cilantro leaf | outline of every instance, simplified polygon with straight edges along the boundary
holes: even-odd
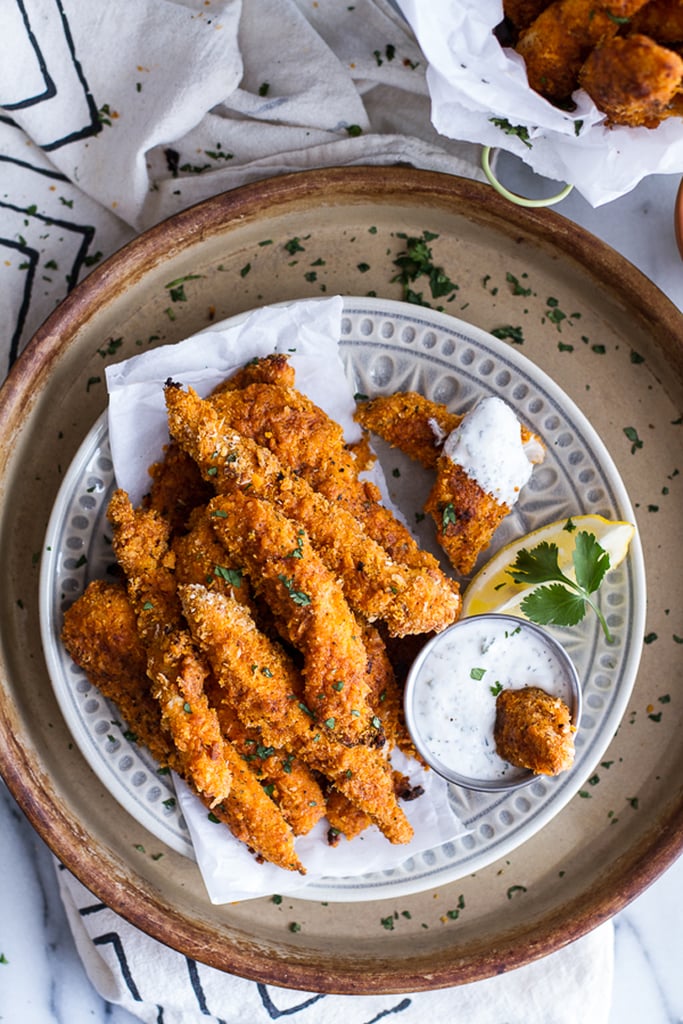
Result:
[[[552,624],[566,626],[572,626],[577,624],[585,617],[586,605],[584,597],[579,593],[571,591],[558,582],[539,587],[524,598],[521,604],[521,609],[528,618],[532,621],[542,625]]]
[[[587,604],[595,611],[608,642],[613,640],[605,618],[596,602],[590,597],[599,587],[610,566],[610,555],[599,543],[595,535],[586,531],[581,531],[576,535],[572,557],[575,580],[564,574],[559,566],[559,550],[556,544],[543,541],[530,550],[525,548],[520,550],[514,563],[506,570],[515,583],[524,584],[535,587],[522,601],[520,606],[524,615],[532,621],[542,625],[551,624],[566,626],[576,625],[585,616]]]
[[[557,580],[563,577],[559,566],[557,545],[544,541],[531,550],[521,549],[518,554],[516,561],[509,571],[515,583],[521,583],[538,584]]]
[[[597,590],[610,566],[610,558],[608,552],[602,548],[593,534],[583,531],[576,535],[573,559],[577,584],[588,593],[592,593]]]

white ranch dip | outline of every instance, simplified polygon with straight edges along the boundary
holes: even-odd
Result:
[[[512,507],[516,502],[520,491],[529,479],[533,468],[532,462],[522,441],[519,422],[513,410],[500,398],[494,396],[481,399],[474,408],[464,416],[461,422],[447,437],[443,446],[443,452],[486,492],[491,495],[500,503]]]
[[[528,776],[528,772],[510,765],[497,754],[493,737],[497,694],[502,689],[518,689],[532,685],[564,700],[570,709],[576,710],[578,683],[573,665],[559,644],[531,623],[504,615],[491,614],[462,619],[429,642],[412,667],[406,687],[406,719],[415,745],[428,763],[447,777],[457,775],[491,784]]]

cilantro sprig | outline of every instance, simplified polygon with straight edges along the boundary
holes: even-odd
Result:
[[[594,534],[583,531],[577,534],[572,558],[576,579],[570,579],[559,567],[559,550],[556,544],[543,541],[533,548],[520,550],[514,564],[507,570],[516,584],[541,585],[524,598],[521,604],[521,611],[532,621],[541,625],[553,624],[563,626],[577,625],[584,617],[589,606],[595,611],[608,642],[614,641],[607,623],[596,601],[592,596],[598,589],[610,565],[610,554],[600,545]]]

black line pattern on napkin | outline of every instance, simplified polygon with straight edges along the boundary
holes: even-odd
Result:
[[[10,339],[10,354],[8,370],[16,358],[19,348],[31,301],[31,296],[40,254],[33,248],[14,240],[0,237],[0,247],[5,247],[11,249],[16,253],[20,253],[24,259],[26,275],[24,281],[24,286],[15,324]]]
[[[0,160],[31,171],[52,179],[66,183],[69,183],[69,178],[64,174],[56,170],[44,167],[40,167],[23,160],[0,153]],[[11,120],[0,117],[0,121],[7,120],[16,127]]]
[[[196,961],[190,958],[186,958],[190,982],[200,1010],[203,1015],[211,1016],[211,1012],[208,1008],[205,995],[203,989],[199,975],[198,966]],[[225,1022],[216,1016],[216,1024],[225,1024]]]
[[[258,983],[257,988],[263,1005],[272,1021],[282,1017],[296,1015],[318,1002],[326,998],[325,994],[316,994],[301,1002],[282,1009],[278,1008],[271,997],[268,986]],[[366,1022],[366,1024],[375,1024],[387,1016],[401,1013],[409,1008],[413,1002],[410,998],[404,998],[395,1005],[382,1010]]]
[[[75,45],[68,19],[61,0],[53,0],[56,10],[54,17],[50,17],[49,31],[63,43],[62,56],[70,65],[71,79],[82,92],[82,99],[84,106],[82,122],[56,139],[40,143],[42,149],[47,152],[52,151],[70,143],[98,134],[102,129],[97,107],[76,52]],[[15,0],[24,28],[28,44],[35,54],[45,88],[42,93],[2,105],[7,110],[21,110],[54,100],[59,96],[58,72],[64,75],[64,69],[59,67],[51,74],[46,58],[39,45],[34,32],[23,0]],[[73,96],[73,102],[69,102],[68,109],[77,114],[80,105]],[[0,120],[12,125],[17,123],[6,116],[0,116]]]
[[[285,1009],[280,1010],[271,999],[267,985],[259,983],[257,987],[263,1005],[270,1017],[274,1020],[284,1016],[295,1014],[308,1007],[325,998],[324,994],[317,994],[301,1003],[295,1005]]]
[[[401,1013],[410,1007],[412,1002],[410,998],[406,998],[394,1006],[382,1011],[366,1023],[369,1024],[373,1024],[390,1015]]]
[[[132,976],[120,935],[116,932],[110,932],[93,938],[93,942],[95,946],[111,945],[114,951],[118,961],[122,976],[133,999],[138,1002],[142,1002],[142,999]]]
[[[79,908],[79,915],[83,917],[104,911],[109,909],[106,904],[101,902],[90,905]]]
[[[26,8],[22,0],[15,0],[20,12],[29,44],[35,55],[45,87],[42,93],[11,103],[1,104],[8,110],[21,109],[50,98],[56,94],[56,86],[48,71],[45,59],[31,26]]]
[[[48,227],[56,227],[80,237],[76,253],[69,271],[65,276],[65,293],[70,292],[77,282],[95,234],[94,227],[43,215],[37,212],[34,208],[20,207],[12,203],[0,202],[0,208],[20,215],[26,228],[30,227],[33,222],[38,222],[41,229]],[[35,282],[35,266],[40,257],[39,250],[22,236],[15,240],[6,240],[6,244],[14,249],[26,254],[27,274],[22,301],[16,322],[13,328],[7,369],[10,369],[19,354],[23,332],[29,307],[32,301]]]

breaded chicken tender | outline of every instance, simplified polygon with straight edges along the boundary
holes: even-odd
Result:
[[[127,576],[129,597],[136,615],[138,630],[147,653],[147,669],[153,694],[159,703],[164,727],[172,736],[183,766],[183,776],[189,778],[197,791],[208,796],[212,803],[218,803],[229,795],[231,778],[228,750],[217,721],[203,691],[207,672],[196,652],[183,623],[172,570],[173,561],[168,546],[170,524],[155,512],[133,508],[124,491],[114,492],[108,508],[108,517],[113,527],[113,549]]]
[[[163,728],[160,705],[151,692],[147,672],[147,652],[138,634],[136,616],[122,583],[95,580],[90,583],[82,595],[65,611],[61,639],[71,658],[83,671],[91,683],[99,689],[103,696],[114,703],[138,742],[147,747],[154,758],[163,766],[176,767],[175,749],[167,731]]]
[[[223,544],[240,558],[253,583],[267,602],[283,636],[302,654],[306,704],[313,719],[330,727],[349,744],[368,739],[373,715],[369,700],[368,655],[362,639],[362,629],[335,583],[334,577],[313,549],[303,528],[282,514],[269,502],[238,491],[232,495],[216,497],[208,507],[217,536]]]
[[[309,535],[321,558],[340,581],[346,598],[355,610],[371,621],[383,620],[392,634],[437,631],[456,620],[462,603],[458,589],[439,569],[413,567],[395,563],[385,549],[368,535],[347,509],[328,500],[295,474],[286,470],[275,455],[238,432],[227,428],[211,404],[203,401],[190,389],[186,392],[176,386],[166,386],[166,397],[170,430],[180,445],[189,452],[219,493],[229,493],[237,488],[248,488],[250,494],[273,502],[289,517],[300,522]]]
[[[574,759],[574,728],[568,706],[558,697],[553,696],[538,687],[529,686],[518,690],[504,689],[497,697],[494,736],[497,751],[500,757],[516,766],[526,768],[537,774],[553,776],[571,767]]]
[[[163,726],[172,737],[178,759],[178,771],[216,814],[228,821],[233,832],[260,856],[289,870],[305,871],[295,852],[293,833],[280,811],[270,799],[242,756],[223,735],[215,708],[209,702],[206,690],[210,678],[208,665],[195,646],[183,618],[173,570],[175,561],[169,548],[170,526],[156,511],[133,508],[124,491],[114,492],[108,508],[108,516],[114,528],[113,549],[127,576],[128,593],[136,615],[138,630],[147,651],[147,669],[152,691],[160,706]]]
[[[359,474],[368,464],[367,445],[346,446],[340,427],[305,395],[293,388],[293,372],[283,356],[271,360],[257,360],[248,366],[249,374],[238,394],[224,395],[223,390],[236,391],[233,387],[216,390],[209,400],[220,412],[224,423],[260,445],[276,452],[280,461],[331,502],[348,512],[361,523],[365,533],[384,548],[393,560],[402,565],[424,569],[443,584],[438,563],[430,553],[421,549],[407,528],[383,505],[380,491],[371,481],[359,479]]]
[[[379,750],[362,745],[349,747],[339,742],[332,724],[314,722],[307,707],[296,699],[297,675],[290,660],[280,646],[261,633],[246,608],[223,594],[208,591],[199,585],[191,585],[180,589],[185,615],[195,638],[207,655],[217,679],[229,695],[229,699],[246,725],[260,729],[266,743],[292,750],[311,768],[320,772],[356,806],[366,813],[392,843],[406,843],[412,836],[412,829],[396,799],[390,765]]]
[[[615,38],[594,49],[581,68],[579,82],[601,111],[605,113],[609,124],[654,128],[670,113],[672,104],[680,92],[683,78],[683,59],[675,52],[656,43],[646,35],[634,34],[623,38]]]
[[[362,427],[376,434],[393,446],[399,449],[428,469],[435,468],[444,439],[463,420],[461,415],[450,412],[445,405],[431,401],[417,392],[400,392],[357,403],[355,418]]]
[[[406,453],[427,468],[436,470],[435,482],[423,510],[434,519],[438,540],[453,566],[459,573],[466,575],[472,570],[479,555],[489,544],[496,529],[511,510],[511,506],[484,488],[474,476],[457,461],[448,450],[460,427],[468,421],[466,416],[452,413],[444,406],[429,400],[412,391],[360,403],[357,408],[357,418],[360,423]],[[516,421],[507,428],[519,431],[519,440],[530,462],[542,462],[544,450],[539,438],[523,425]],[[489,436],[488,430],[468,446],[482,451],[502,446],[507,439],[498,435]],[[481,407],[504,402],[490,398],[480,403]]]

